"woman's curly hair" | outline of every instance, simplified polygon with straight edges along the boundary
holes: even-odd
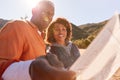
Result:
[[[68,22],[65,18],[57,18],[57,19],[50,23],[48,28],[47,29],[46,33],[46,37],[45,41],[50,44],[56,42],[56,41],[53,34],[53,30],[56,23],[57,23],[61,24],[65,26],[67,31],[67,36],[65,40],[65,42],[67,42],[71,39],[72,33],[72,27],[70,23],[69,24],[69,20]]]

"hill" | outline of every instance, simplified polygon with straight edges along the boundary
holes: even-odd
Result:
[[[72,40],[77,40],[78,39],[85,38],[89,35],[88,34],[85,30],[83,30],[77,26],[71,23],[72,27]]]
[[[78,26],[74,26],[76,25],[72,24],[73,31],[73,35],[72,40],[79,48],[87,48],[88,46],[93,40],[97,35],[103,28],[103,27],[107,22],[109,20],[107,20],[97,23],[91,23]]]
[[[95,35],[95,36],[101,31],[103,27],[107,22],[108,20],[105,21],[97,23],[91,23],[78,26],[75,25],[71,23],[72,24],[73,32],[73,40],[80,39],[84,38],[82,39],[86,38],[91,35]]]
[[[0,21],[0,28],[1,28],[9,21],[11,20],[6,20],[1,18]]]

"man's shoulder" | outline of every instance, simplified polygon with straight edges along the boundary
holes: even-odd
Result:
[[[26,21],[24,20],[12,20],[7,23],[14,24],[26,24]]]
[[[14,28],[27,28],[25,27],[29,26],[27,22],[23,20],[12,20],[8,22],[5,26],[6,26]]]
[[[5,30],[9,30],[14,31],[12,30],[18,31],[22,31],[22,32],[27,29],[29,25],[27,24],[28,23],[22,20],[12,20],[8,22],[1,28],[1,31]]]

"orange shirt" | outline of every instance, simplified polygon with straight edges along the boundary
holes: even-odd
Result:
[[[43,39],[39,33],[38,34],[38,30],[37,27],[33,24],[29,22],[22,21],[16,20],[17,21],[12,21],[7,24],[1,29],[0,34],[0,76],[1,78],[2,74],[7,67],[12,63],[16,61],[20,61],[20,60],[24,61],[26,60],[30,60],[42,55],[45,55],[45,45]]]

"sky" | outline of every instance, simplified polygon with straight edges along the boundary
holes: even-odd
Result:
[[[101,22],[105,20],[109,19],[113,16],[116,11],[119,13],[120,13],[120,0],[52,0],[55,5],[55,12],[54,19],[58,17],[63,17],[65,18],[72,23],[76,25],[81,25],[89,23],[96,23]],[[31,15],[31,10],[34,5],[39,1],[41,0],[0,0],[0,18],[6,19],[10,20],[8,19],[20,19],[20,17],[23,17],[28,16],[28,20],[30,19],[32,14]]]

